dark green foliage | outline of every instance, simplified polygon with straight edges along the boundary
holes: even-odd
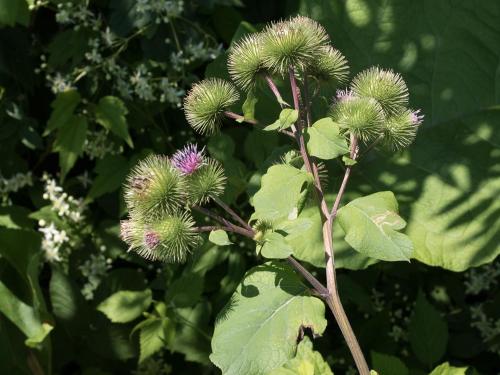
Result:
[[[223,247],[206,241],[209,235],[192,232],[193,225],[207,225],[197,211],[186,213],[185,203],[202,203],[221,213],[211,198],[218,196],[247,219],[256,207],[270,207],[257,193],[267,169],[284,161],[293,171],[303,168],[285,136],[260,130],[276,121],[281,110],[262,77],[269,72],[286,77],[290,61],[302,68],[296,74],[300,85],[308,74],[311,97],[319,98],[313,108],[314,114],[325,114],[337,89],[344,89],[352,79],[357,102],[348,102],[324,123],[338,122],[338,128],[315,126],[310,131],[314,156],[323,158],[328,169],[327,200],[333,202],[345,165],[328,160],[339,155],[323,151],[335,144],[339,154],[345,153],[343,132],[349,129],[369,144],[381,135],[386,137],[356,163],[345,202],[383,190],[392,190],[398,199],[400,215],[408,222],[404,231],[415,243],[412,261],[382,264],[353,251],[343,240],[342,227],[334,227],[340,295],[365,354],[378,374],[428,374],[439,365],[434,374],[474,373],[493,374],[499,361],[499,278],[500,208],[499,204],[498,67],[500,36],[500,5],[493,1],[387,1],[299,0],[278,2],[234,0],[186,1],[179,14],[174,0],[168,12],[136,5],[154,2],[110,0],[83,2],[0,0],[0,374],[129,374],[204,374],[219,374],[209,359],[215,322],[223,322],[242,306],[266,299],[263,284],[284,301],[290,289],[300,289],[306,310],[314,308],[309,293],[299,281],[283,286],[281,276],[293,272],[282,264],[253,267],[261,262],[252,242],[229,233]],[[324,260],[318,210],[311,205],[310,182],[300,174],[279,179],[299,204],[286,208],[292,217],[300,207],[299,224],[274,228],[271,213],[252,223],[261,240],[282,238],[292,229],[298,232],[277,250],[293,250],[321,280]],[[329,315],[324,337],[302,341],[300,354],[275,371],[317,368],[328,364],[336,375],[347,372],[353,364],[333,318]],[[208,103],[186,102],[192,113],[191,126],[207,135],[223,130],[208,139],[192,132],[181,109],[183,97],[207,71],[209,76],[234,81],[240,90],[254,89],[244,110],[232,85]],[[205,144],[212,160],[192,175],[182,178],[165,159],[152,159],[151,154],[171,155],[187,143]],[[162,182],[156,186],[144,185],[154,197],[138,206],[129,203],[141,191],[131,190],[127,175],[137,174],[146,159],[153,163]],[[280,18],[268,31],[268,45],[263,51],[247,33]],[[222,120],[221,114],[230,108],[260,121],[256,126]],[[314,336],[309,328],[295,324],[287,342],[296,343],[299,334]],[[127,203],[133,216],[140,216],[141,225],[127,233]],[[341,116],[352,106],[364,107],[360,121]],[[275,80],[286,102],[293,103],[287,81]],[[416,126],[415,115],[407,106],[422,108],[426,121]],[[314,18],[322,27],[298,17],[293,27],[284,23],[298,14]],[[133,250],[120,239],[119,221],[123,219],[122,236],[130,236]],[[238,46],[252,44],[254,53],[238,54]],[[290,37],[283,44],[274,37],[285,29]],[[146,261],[135,252],[150,258],[175,262]],[[321,332],[324,327],[316,321],[310,326]],[[230,76],[225,71],[227,56],[229,50]],[[377,85],[371,79],[385,70]],[[264,270],[268,285],[256,271]],[[289,307],[299,309],[294,299]],[[236,289],[238,300],[230,299]]]

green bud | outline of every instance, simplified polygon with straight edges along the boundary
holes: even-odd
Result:
[[[350,95],[346,95],[343,99],[336,101],[333,106],[331,112],[331,116],[334,121],[338,123],[341,128],[351,133],[359,139],[365,141],[373,139],[382,133],[383,129],[384,114],[381,106],[374,98],[358,97]]]
[[[418,113],[408,109],[404,109],[397,113],[388,117],[384,123],[384,133],[383,144],[395,151],[408,147],[414,140],[423,116],[418,115]]]
[[[405,107],[408,103],[408,90],[406,84],[400,75],[390,70],[384,70],[377,67],[373,67],[369,69],[361,72],[353,79],[352,86],[352,90],[357,96],[373,98],[378,101],[386,114],[393,114],[399,111],[400,107]]]
[[[255,33],[244,37],[233,46],[229,51],[228,64],[228,70],[233,80],[238,86],[244,90],[248,90],[255,86],[259,74],[265,70],[262,54],[261,34]]]
[[[311,65],[316,58],[321,48],[329,43],[329,39],[328,35],[323,27],[312,19],[306,17],[299,16],[283,21],[272,24],[265,29],[262,34],[262,50],[264,65],[272,71],[283,76],[287,74],[290,67],[300,70],[304,70]]]
[[[133,168],[127,180],[124,190],[125,201],[130,212],[132,212],[140,218],[155,220],[177,210],[183,203],[183,196],[185,189],[182,177],[177,169],[173,168],[168,158],[157,155],[152,155],[141,161]]]
[[[322,81],[326,81],[327,82],[332,81],[336,83],[345,83],[349,74],[349,67],[346,59],[339,51],[328,45],[329,46],[323,46],[319,49],[319,53],[309,69],[309,74]]]
[[[184,100],[184,109],[187,120],[191,127],[200,133],[208,135],[215,133],[220,129],[224,116],[224,112],[239,99],[238,92],[232,83],[216,78],[209,78],[194,85]]]
[[[186,192],[190,204],[202,204],[207,202],[211,199],[219,196],[223,194],[225,188],[226,180],[222,166],[218,162],[213,159],[207,159],[204,165],[203,165],[193,173],[186,177],[187,186],[186,187]]]
[[[188,212],[176,212],[157,221],[145,224],[138,220],[130,218],[127,222],[130,227],[128,235],[125,239],[130,246],[129,251],[134,251],[144,258],[151,260],[159,260],[171,263],[177,263],[184,262],[193,249],[200,244],[201,238],[198,233],[194,230],[195,223],[191,216]]]

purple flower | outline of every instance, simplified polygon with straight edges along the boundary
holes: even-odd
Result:
[[[424,115],[419,112],[421,112],[420,109],[418,110],[412,111],[410,115],[412,124],[416,126],[422,124],[424,117]]]
[[[182,149],[177,151],[171,158],[172,165],[184,175],[189,175],[193,173],[205,164],[204,157],[204,150],[198,151],[196,144],[188,144]]]
[[[354,98],[355,96],[352,90],[346,89],[344,90],[337,90],[336,93],[336,98],[338,102],[341,102],[350,100]]]
[[[155,249],[159,244],[160,242],[160,238],[158,234],[156,232],[152,231],[147,231],[144,235],[144,242],[147,248],[151,250]]]

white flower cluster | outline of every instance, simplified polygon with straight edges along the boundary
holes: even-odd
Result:
[[[45,184],[43,198],[51,202],[51,209],[57,213],[57,215],[69,223],[79,224],[83,218],[83,212],[85,207],[82,200],[74,198],[63,191],[62,187],[57,185],[56,181],[47,174],[43,174],[42,180]],[[47,261],[52,262],[61,262],[67,254],[64,252],[65,244],[69,244],[70,240],[66,230],[57,227],[54,222],[47,223],[45,220],[38,220],[39,227],[38,231],[43,234],[42,245],[42,250]]]
[[[74,25],[75,30],[77,30],[81,27],[91,27],[97,31],[100,25],[100,22],[88,8],[88,6],[83,3],[74,3],[70,1],[68,2],[62,2],[57,5],[58,9],[56,16],[56,22],[63,25]]]
[[[476,295],[483,291],[487,291],[494,287],[498,284],[499,280],[500,272],[500,261],[496,261],[496,262],[482,266],[478,268],[473,268],[466,272],[464,282],[466,290],[466,294],[471,295]]]
[[[89,259],[86,260],[83,264],[78,267],[81,272],[83,276],[87,278],[87,281],[84,285],[81,291],[84,297],[88,300],[93,299],[95,291],[100,284],[107,271],[111,268],[112,258],[106,258],[104,254],[100,253],[101,254],[91,254]],[[103,245],[100,250],[103,252],[105,251],[105,247]]]
[[[0,196],[8,196],[9,193],[17,192],[17,191],[26,186],[32,186],[33,182],[32,181],[32,176],[31,171],[25,174],[21,173],[17,173],[9,178],[4,178],[0,171]]]
[[[123,152],[123,147],[121,146],[119,147],[109,140],[107,130],[102,130],[92,131],[88,131],[86,139],[84,145],[83,152],[92,160],[97,159],[101,159],[107,155],[114,155]]]
[[[57,71],[55,74],[51,74],[47,73],[45,76],[48,85],[53,93],[56,94],[70,90],[75,88],[73,84],[72,79],[70,75],[63,75]]]
[[[39,220],[38,224],[40,225],[39,232],[43,233],[43,238],[41,246],[44,253],[45,259],[49,262],[60,262],[62,259],[62,248],[65,243],[69,242],[69,238],[66,233],[66,231],[57,229],[54,223],[47,224],[44,220]]]
[[[478,330],[484,342],[488,343],[487,347],[489,351],[500,355],[500,343],[494,339],[500,336],[500,319],[498,320],[488,317],[484,310],[483,305],[480,304],[470,307],[471,317],[472,319],[471,326]]]
[[[77,199],[63,191],[62,187],[57,185],[56,181],[47,174],[44,174],[42,178],[45,184],[43,198],[50,201],[52,205],[52,210],[56,212],[62,218],[69,218],[72,222],[77,223],[82,219],[82,215],[85,207],[82,199]]]
[[[172,52],[167,62],[157,63],[153,62],[152,66],[141,64],[137,65],[120,62],[120,55],[128,46],[131,39],[141,36],[148,25],[128,37],[120,37],[114,34],[109,27],[103,25],[102,19],[94,14],[86,3],[78,3],[70,1],[58,4],[56,19],[58,23],[71,27],[75,30],[82,28],[90,28],[95,31],[94,36],[88,40],[86,49],[84,53],[85,61],[71,71],[63,73],[52,70],[43,54],[41,58],[40,67],[36,69],[37,74],[44,71],[46,82],[54,94],[66,91],[74,88],[76,83],[86,75],[98,79],[100,73],[110,84],[113,90],[117,92],[123,98],[131,100],[135,98],[150,102],[157,101],[168,103],[175,107],[180,107],[185,90],[176,83],[185,79],[186,69],[191,63],[209,61],[215,59],[222,51],[222,45],[212,46],[213,42],[210,37],[206,35],[188,40],[182,43],[177,52]],[[167,23],[174,18],[179,18],[184,10],[184,2],[180,0],[138,0],[132,10],[138,14],[148,15],[153,20],[150,22]],[[171,39],[167,38],[164,43],[171,43]]]
[[[184,9],[184,0],[136,0],[135,11],[140,14],[146,14],[151,16],[154,18],[154,22],[158,24],[163,23],[169,23],[171,19],[179,17],[182,13]]]

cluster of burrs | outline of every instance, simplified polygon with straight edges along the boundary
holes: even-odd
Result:
[[[229,49],[228,70],[234,83],[220,79],[210,78],[195,84],[184,100],[184,109],[187,121],[199,133],[209,135],[218,131],[226,118],[241,121],[254,122],[230,110],[239,99],[238,87],[247,92],[254,89],[261,81],[269,87],[282,107],[289,106],[282,98],[275,81],[289,77],[291,84],[295,109],[308,107],[310,98],[302,98],[297,89],[294,94],[293,89],[299,84],[307,90],[309,82],[343,84],[347,81],[349,70],[346,58],[332,46],[326,30],[318,23],[307,17],[299,16],[270,24],[260,32],[247,35]],[[226,181],[222,167],[214,160],[207,157],[193,145],[189,145],[169,158],[162,156],[151,156],[142,161],[134,168],[127,181],[125,189],[125,199],[129,212],[129,218],[121,223],[121,235],[132,250],[149,259],[158,259],[170,262],[183,262],[200,240],[199,232],[190,210],[213,199],[228,212],[232,212],[217,198],[223,193]],[[385,145],[394,150],[406,147],[413,142],[424,116],[408,108],[408,89],[401,75],[375,67],[358,73],[347,89],[338,91],[329,114],[341,131],[351,141]],[[310,124],[308,120],[298,118],[298,130]],[[234,231],[255,231],[243,222],[245,228],[230,227]],[[288,135],[296,136],[299,132],[294,131]]]
[[[203,150],[199,151],[196,145],[190,144],[170,157],[154,155],[148,157],[137,164],[128,177],[125,186],[125,200],[129,213],[128,219],[121,222],[121,238],[129,245],[129,249],[148,259],[170,262],[184,262],[191,251],[199,244],[201,239],[191,212],[192,207],[207,203],[210,199],[215,199],[223,193],[226,180],[222,166],[215,160],[206,156]]]
[[[229,50],[228,71],[234,83],[216,78],[210,78],[202,81],[195,85],[185,98],[184,107],[189,124],[198,132],[209,135],[219,130],[225,118],[244,120],[244,116],[233,113],[230,108],[240,99],[237,87],[246,92],[254,89],[259,82],[265,82],[273,92],[281,105],[286,105],[277,88],[275,82],[288,76],[305,86],[310,82],[340,85],[346,83],[349,73],[349,69],[346,58],[333,46],[325,29],[314,20],[299,15],[286,20],[270,24],[260,32],[246,35]],[[346,136],[351,135],[366,143],[375,141],[396,150],[406,147],[413,142],[423,118],[419,113],[408,108],[408,89],[400,74],[374,67],[359,73],[354,79],[348,89],[340,90],[331,107],[330,115]],[[300,98],[302,105],[309,105],[306,98]]]

